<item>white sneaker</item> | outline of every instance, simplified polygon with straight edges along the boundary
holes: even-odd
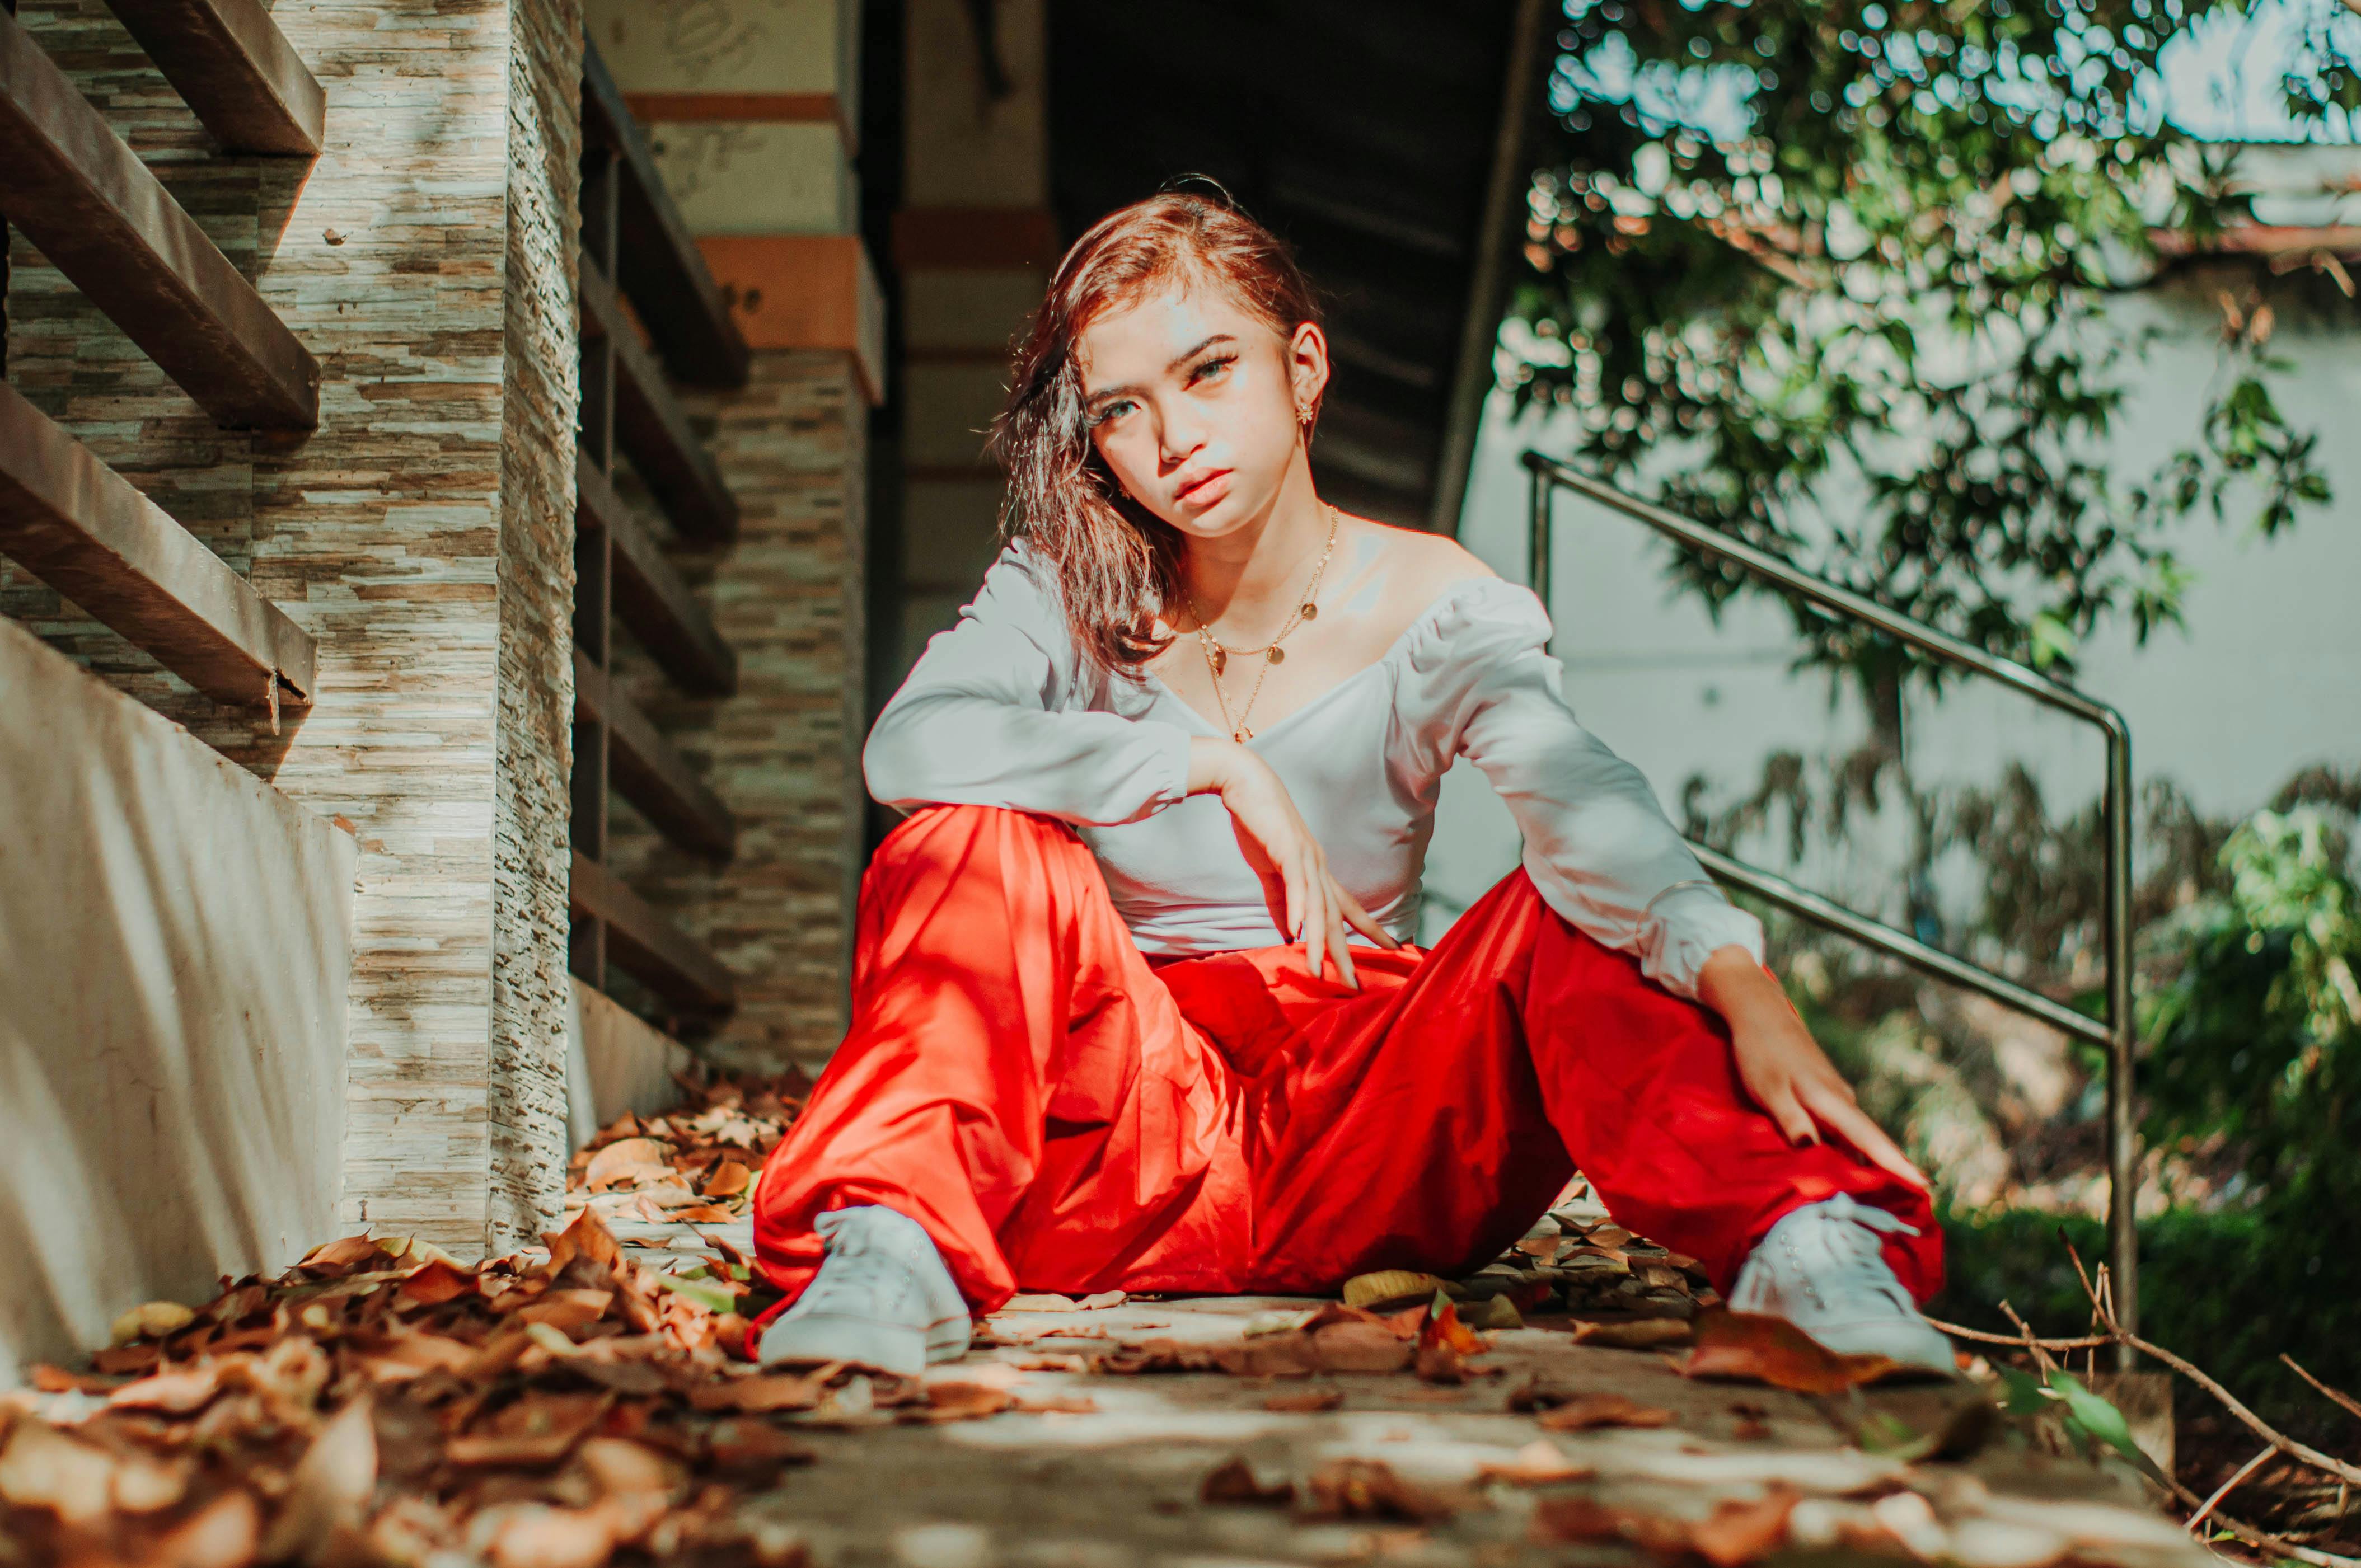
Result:
[[[871,1205],[829,1211],[814,1225],[827,1245],[822,1265],[799,1299],[764,1331],[758,1349],[761,1364],[846,1362],[904,1376],[917,1376],[928,1363],[959,1358],[971,1347],[971,1318],[965,1302],[928,1234],[917,1222],[890,1208]]]
[[[1732,1310],[1785,1317],[1823,1345],[1840,1354],[1872,1354],[1949,1376],[1957,1376],[1957,1365],[1949,1341],[1921,1316],[1882,1255],[1880,1233],[1918,1234],[1917,1228],[1883,1211],[1840,1195],[1792,1211],[1776,1222],[1744,1262],[1729,1299]]]

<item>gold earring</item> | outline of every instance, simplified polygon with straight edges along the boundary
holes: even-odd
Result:
[[[1299,405],[1298,410],[1299,423],[1308,424],[1312,420],[1312,411],[1308,405]]]

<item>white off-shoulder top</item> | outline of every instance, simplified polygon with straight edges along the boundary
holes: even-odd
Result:
[[[1697,970],[1715,949],[1735,944],[1761,961],[1762,926],[1726,899],[1673,827],[1643,776],[1579,724],[1564,700],[1546,609],[1529,589],[1488,576],[1455,583],[1403,630],[1381,658],[1257,733],[1246,743],[1275,769],[1326,853],[1333,875],[1391,933],[1406,941],[1414,932],[1422,867],[1443,774],[1464,754],[1490,779],[1523,833],[1522,864],[1548,905],[1599,942],[1638,955],[1644,973],[1678,994],[1694,998]],[[877,800],[906,810],[928,803],[994,805],[1048,815],[1073,824],[1098,858],[1115,905],[1145,953],[1191,955],[1283,943],[1217,795],[1186,795],[1191,738],[1223,733],[1153,676],[1088,675],[1049,577],[1021,541],[1004,549],[953,628],[936,635],[873,727],[862,752],[865,781]]]

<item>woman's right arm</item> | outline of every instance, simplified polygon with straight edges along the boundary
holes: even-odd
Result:
[[[1179,802],[1189,791],[1191,757],[1188,732],[1174,724],[1062,707],[1074,680],[1076,655],[1061,610],[1021,548],[1005,549],[953,628],[936,636],[876,720],[862,753],[865,783],[875,799],[902,810],[936,803],[996,806],[1038,813],[1080,824],[1110,825],[1141,819]]]

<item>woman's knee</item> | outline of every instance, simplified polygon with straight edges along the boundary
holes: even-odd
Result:
[[[893,875],[955,871],[964,875],[1008,875],[1024,862],[1040,863],[1087,850],[1069,825],[1050,817],[998,806],[946,803],[920,807],[887,833],[871,858],[871,872]]]

